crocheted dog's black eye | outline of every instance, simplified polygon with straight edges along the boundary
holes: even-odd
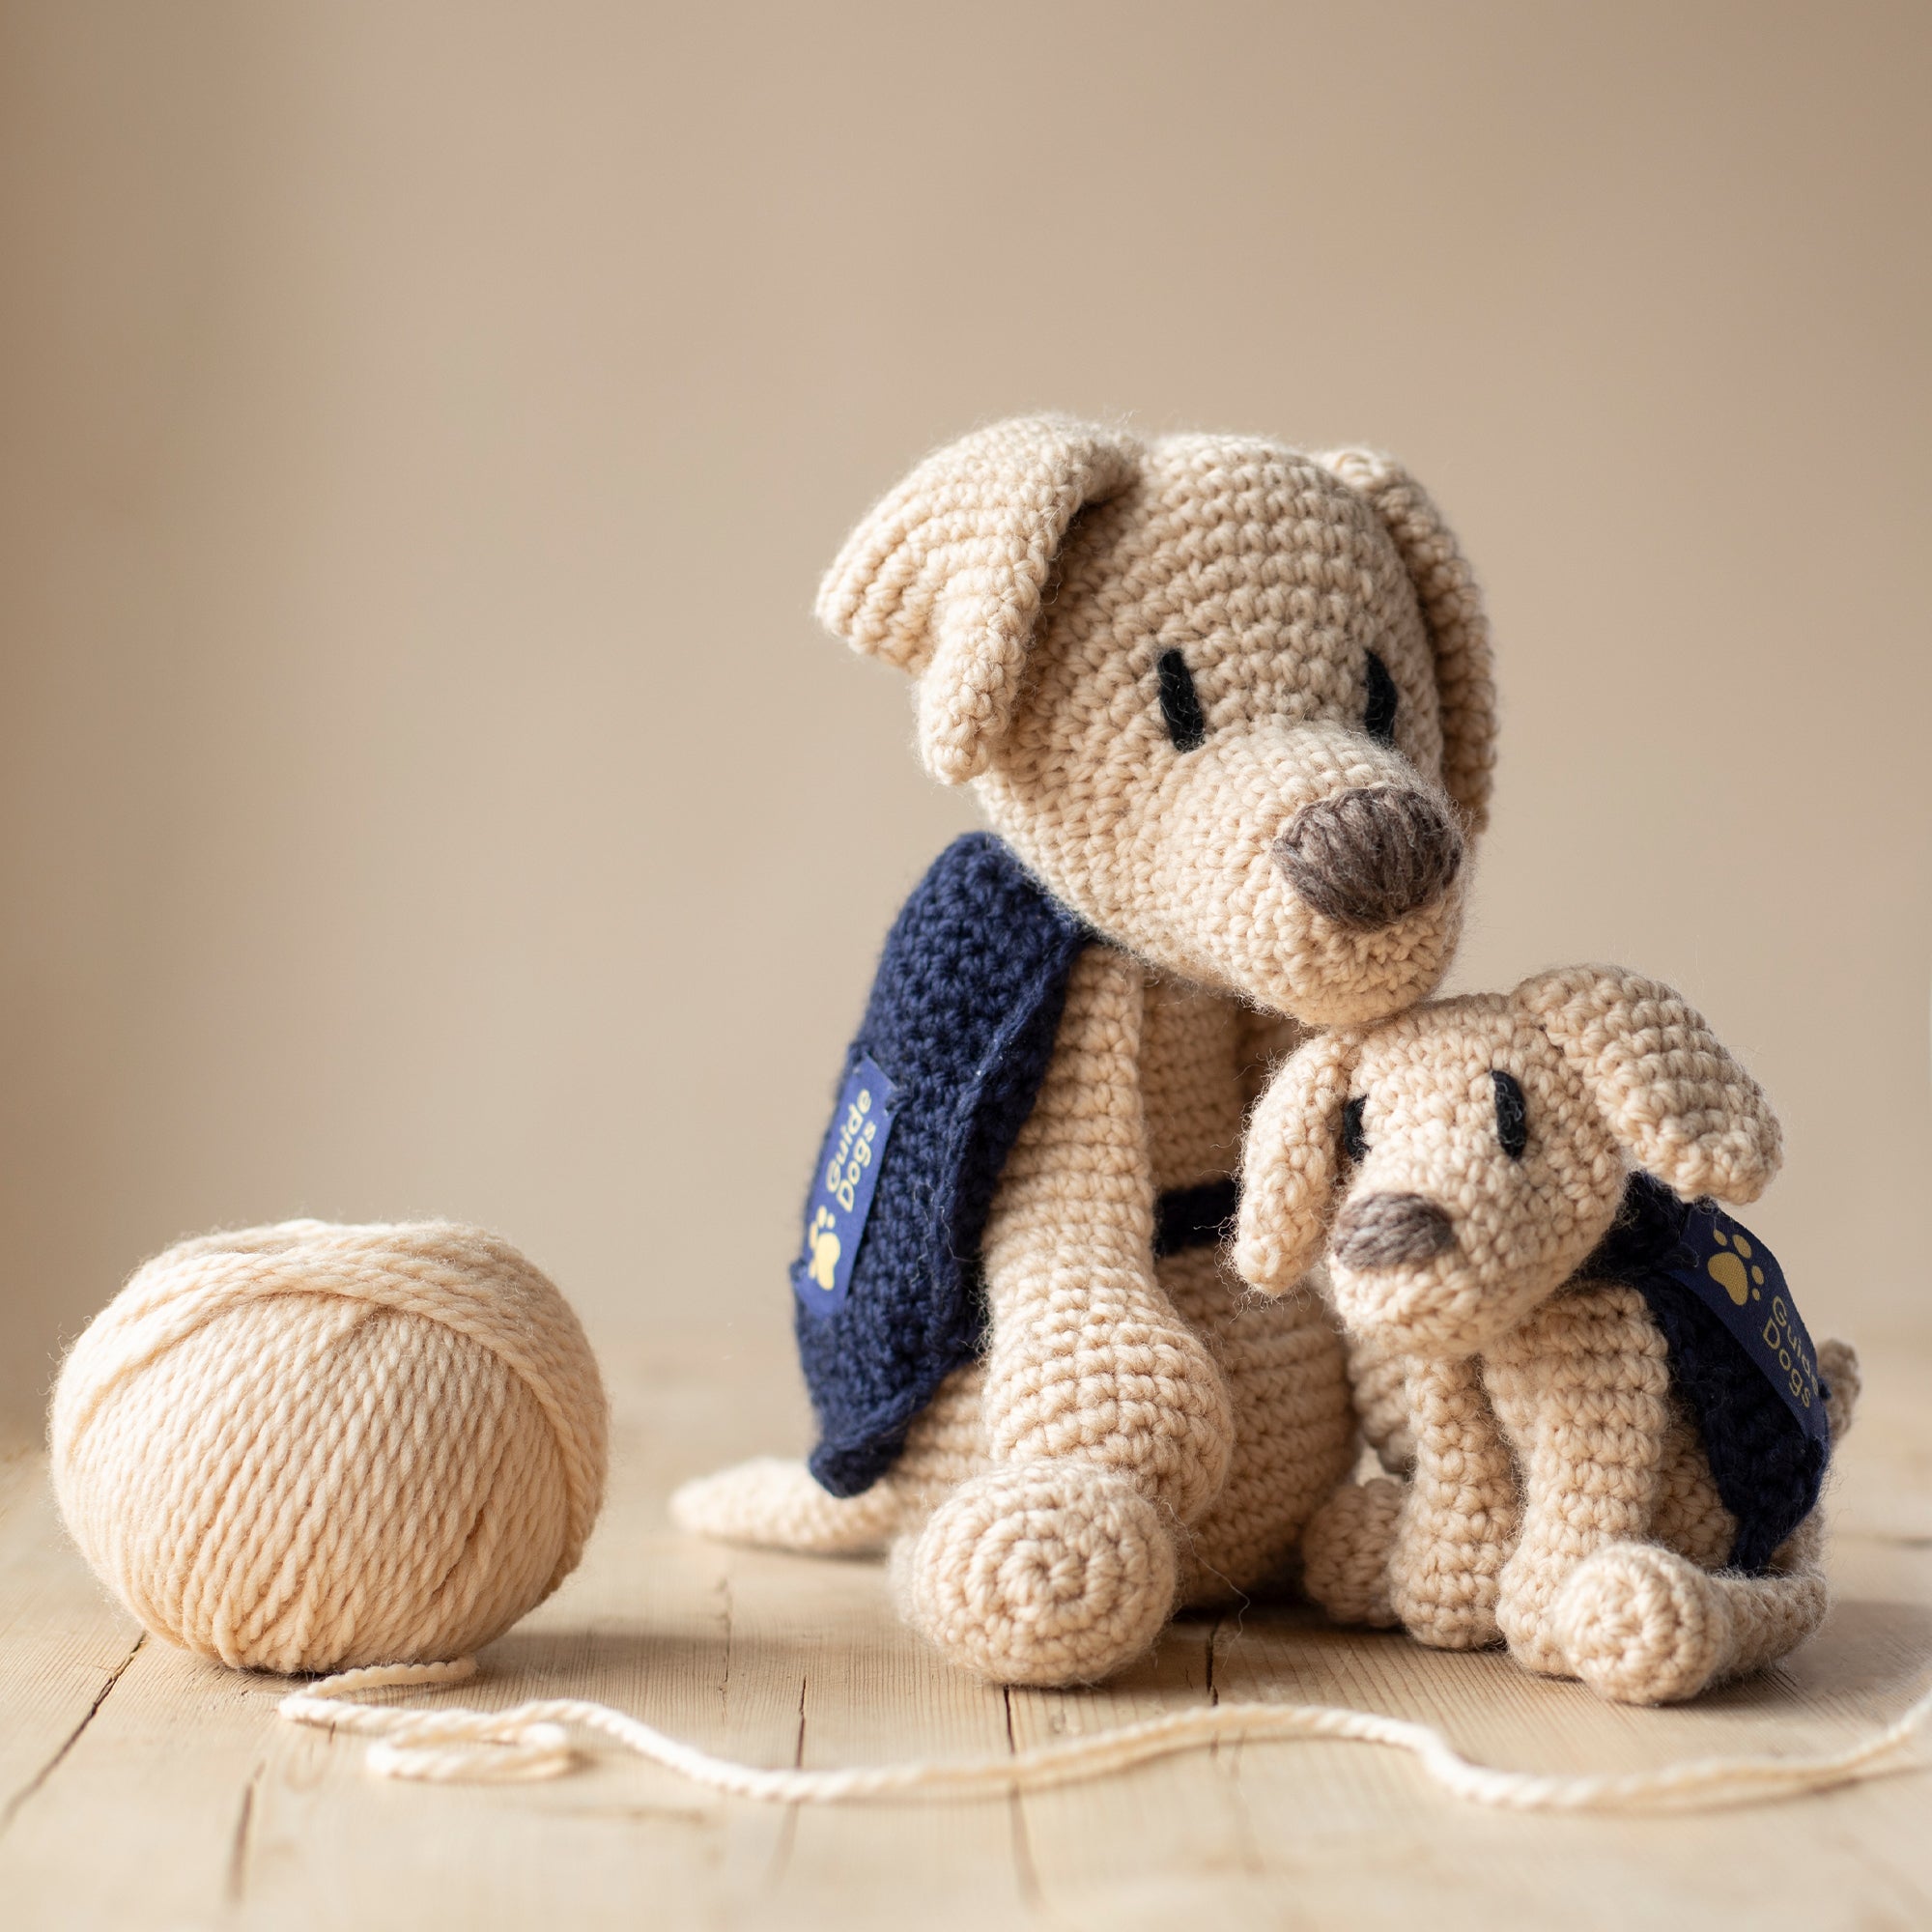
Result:
[[[1493,1070],[1492,1074],[1499,1143],[1506,1154],[1513,1158],[1520,1158],[1524,1151],[1527,1140],[1527,1119],[1525,1096],[1517,1079],[1507,1071]]]
[[[1385,746],[1393,746],[1399,696],[1398,689],[1383,660],[1377,653],[1369,652],[1366,659],[1367,698],[1364,724],[1368,735]]]
[[[1368,1148],[1363,1122],[1366,1096],[1354,1096],[1346,1101],[1342,1116],[1342,1134],[1345,1152],[1350,1162],[1359,1162],[1366,1154]]]
[[[1183,753],[1194,751],[1206,740],[1207,724],[1192,676],[1182,652],[1173,647],[1161,653],[1157,663],[1160,706],[1168,733],[1177,750]]]

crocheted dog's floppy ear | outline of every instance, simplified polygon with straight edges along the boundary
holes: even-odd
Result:
[[[874,507],[849,538],[821,584],[816,612],[833,634],[921,676],[919,735],[923,758],[936,779],[956,784],[982,772],[1011,715],[1052,560],[1079,508],[1120,493],[1138,475],[1139,444],[1122,433],[1058,416],[1019,417],[982,429],[932,454]]]
[[[1612,1132],[1636,1164],[1687,1200],[1707,1194],[1735,1205],[1753,1201],[1776,1176],[1781,1159],[1781,1129],[1761,1088],[1716,1037],[1702,1016],[1668,986],[1608,966],[1558,970],[1524,982],[1514,996],[1586,1080]]]
[[[1293,1288],[1312,1268],[1325,1239],[1344,1163],[1343,1119],[1356,1054],[1356,1036],[1345,1030],[1317,1037],[1289,1057],[1254,1110],[1246,1131],[1235,1257],[1236,1268],[1247,1284],[1274,1295]]]
[[[1344,449],[1321,456],[1323,465],[1369,501],[1390,532],[1415,588],[1433,647],[1444,741],[1443,781],[1472,836],[1487,829],[1497,724],[1490,632],[1479,587],[1457,541],[1427,494],[1393,458],[1364,449]]]

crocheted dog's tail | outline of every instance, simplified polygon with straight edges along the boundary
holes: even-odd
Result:
[[[773,1458],[759,1458],[684,1484],[669,1499],[672,1520],[685,1530],[721,1540],[820,1554],[862,1555],[882,1552],[898,1522],[901,1502],[888,1478],[854,1498],[835,1498],[817,1484],[803,1463]]]
[[[1858,1356],[1852,1347],[1843,1341],[1829,1339],[1817,1349],[1817,1364],[1820,1379],[1830,1386],[1827,1408],[1834,1447],[1849,1430],[1861,1385],[1861,1378]]]

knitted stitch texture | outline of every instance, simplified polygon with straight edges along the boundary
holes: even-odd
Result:
[[[51,1410],[51,1464],[61,1513],[83,1554],[128,1609],[157,1635],[238,1667],[306,1673],[455,1654],[486,1644],[551,1593],[576,1565],[601,1504],[606,1467],[606,1404],[596,1365],[575,1316],[552,1283],[502,1240],[448,1222],[351,1227],[298,1221],[185,1241],[147,1263],[72,1346],[58,1378]]]
[[[1667,988],[1612,968],[1575,968],[1530,980],[1513,993],[1446,1001],[1310,1043],[1288,1064],[1257,1110],[1248,1140],[1237,1257],[1246,1279],[1272,1292],[1324,1259],[1324,1286],[1372,1375],[1371,1408],[1387,1409],[1391,1362],[1401,1363],[1405,1427],[1378,1426],[1385,1462],[1408,1479],[1344,1486],[1311,1524],[1304,1551],[1308,1587],[1336,1616],[1402,1625],[1423,1642],[1461,1649],[1502,1641],[1531,1670],[1581,1677],[1607,1697],[1666,1702],[1776,1659],[1814,1630],[1826,1607],[1815,1500],[1826,1432],[1799,1420],[1738,1341],[1690,1291],[1653,1279],[1685,1226],[1687,1192],[1751,1200],[1776,1171],[1779,1132],[1763,1094],[1692,1009]],[[1857,1390],[1857,1360],[1841,1343],[1819,1350],[1820,1387],[1833,1434],[1847,1427]],[[1717,1570],[1732,1557],[1763,1574]]]
[[[1494,724],[1487,628],[1469,570],[1428,497],[1391,461],[1356,451],[1320,458],[1249,437],[1139,437],[1116,428],[1040,416],[996,424],[932,455],[864,519],[824,582],[819,613],[836,633],[917,678],[922,755],[943,782],[972,781],[994,828],[1047,894],[1095,938],[1075,961],[1039,1093],[1000,1171],[980,1239],[987,1324],[983,1360],[956,1367],[906,1427],[903,1449],[877,1485],[895,1497],[894,1528],[873,1491],[829,1511],[762,1465],[687,1488],[672,1506],[687,1526],[819,1549],[898,1536],[895,1568],[908,1616],[960,1663],[1009,1682],[1067,1682],[1106,1675],[1143,1649],[1175,1598],[1201,1602],[1249,1587],[1290,1557],[1308,1516],[1347,1464],[1351,1434],[1339,1337],[1315,1297],[1250,1298],[1215,1247],[1257,1066],[1300,1023],[1374,1021],[1430,991],[1452,953],[1488,796]]]

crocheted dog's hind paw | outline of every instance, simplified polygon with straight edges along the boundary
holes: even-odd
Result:
[[[898,1523],[902,1503],[890,1482],[881,1482],[855,1498],[835,1498],[815,1482],[804,1463],[762,1457],[685,1483],[670,1497],[669,1513],[680,1529],[719,1540],[818,1554],[864,1555],[883,1552]]]
[[[1124,1475],[1073,1462],[1040,1461],[998,1467],[961,1486],[941,1505],[918,1535],[897,1547],[893,1567],[905,1616],[952,1662],[997,1683],[1060,1686],[1103,1679],[1147,1651],[1171,1612],[1177,1587],[1174,1545],[1157,1510]]]
[[[1647,1705],[1674,1702],[1695,1695],[1722,1671],[1735,1650],[1729,1605],[1712,1576],[1680,1555],[1652,1545],[1621,1544],[1601,1550],[1578,1566],[1562,1588],[1553,1610],[1557,1641],[1576,1674],[1601,1695],[1612,1701]]]

